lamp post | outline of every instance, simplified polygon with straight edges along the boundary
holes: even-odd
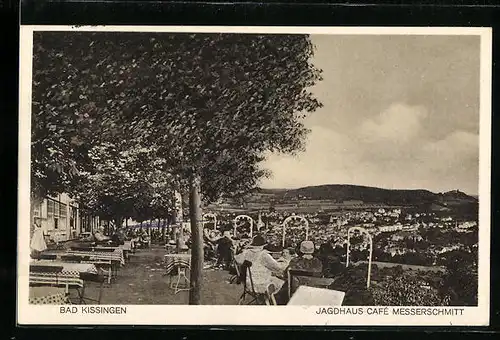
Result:
[[[371,270],[372,261],[373,243],[372,237],[366,229],[359,227],[352,227],[348,229],[347,236],[347,252],[346,267],[350,266],[349,265],[350,249],[350,241],[351,233],[355,231],[357,231],[367,236],[369,245],[369,254],[368,265],[367,284],[367,288],[371,287],[370,286]]]

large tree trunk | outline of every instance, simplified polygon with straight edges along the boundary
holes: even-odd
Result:
[[[148,232],[148,248],[151,248],[151,240],[152,236],[151,232],[152,228],[152,219],[150,219],[148,225],[149,226],[148,229],[147,234]]]
[[[174,239],[176,243],[177,247],[177,252],[181,251],[180,250],[181,243],[183,242],[183,222],[184,220],[183,211],[182,196],[180,192],[181,191],[176,190],[174,193],[175,197],[174,196],[175,207],[174,211],[175,215],[175,228],[173,232],[174,234]]]
[[[161,236],[162,236],[160,231],[161,229],[161,224],[160,226],[161,220],[162,219],[158,218],[156,230],[157,230],[156,237],[158,242],[159,240],[161,243]]]
[[[125,219],[121,216],[119,216],[115,218],[115,230],[117,231],[122,228],[123,223],[123,219]]]
[[[203,260],[203,235],[201,219],[202,221],[202,213],[200,191],[200,178],[197,174],[193,174],[190,180],[190,192],[189,199],[191,231],[192,242],[191,257],[190,287],[189,302],[190,305],[200,305],[201,300]]]
[[[167,242],[166,241],[166,231],[167,219],[163,219],[162,228],[161,226],[162,230],[161,237],[163,243]]]

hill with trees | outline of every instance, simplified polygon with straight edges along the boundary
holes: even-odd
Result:
[[[478,202],[477,198],[466,194],[458,190],[451,191],[443,193],[434,193],[430,191],[421,189],[415,190],[387,189],[372,187],[352,185],[334,184],[310,186],[290,190],[282,189],[260,189],[258,194],[267,196],[270,195],[277,201],[281,201],[297,199],[312,200],[329,200],[341,203],[345,201],[361,201],[365,203],[394,205],[433,206],[437,209],[450,209],[454,206],[470,205],[475,206]]]

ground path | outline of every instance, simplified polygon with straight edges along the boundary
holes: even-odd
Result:
[[[116,282],[104,286],[102,296],[101,304],[122,304],[126,305],[145,304],[181,305],[188,304],[188,292],[184,290],[174,295],[174,290],[170,288],[170,277],[165,275],[165,267],[162,256],[167,253],[163,247],[153,245],[151,249],[142,249],[131,255],[131,259],[120,270]],[[203,271],[203,288],[201,294],[201,304],[206,305],[237,305],[239,296],[242,291],[242,285],[231,284],[227,282],[230,276],[227,271],[207,269]],[[89,297],[96,296],[98,291],[94,283],[86,289],[86,293]]]

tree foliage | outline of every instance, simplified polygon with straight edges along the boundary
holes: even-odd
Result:
[[[320,71],[309,62],[314,48],[306,35],[193,34],[141,33],[36,32],[34,36],[33,119],[33,168],[38,186],[55,190],[66,189],[81,180],[78,174],[100,173],[94,169],[88,169],[90,152],[101,145],[113,144],[140,145],[155,150],[155,158],[163,160],[167,172],[185,180],[195,169],[202,177],[202,191],[206,200],[211,201],[223,195],[240,195],[256,187],[259,179],[268,173],[258,167],[266,151],[293,152],[301,149],[307,132],[301,121],[305,114],[321,106],[308,89],[320,79]]]
[[[377,305],[390,306],[441,306],[445,304],[439,293],[438,289],[429,285],[424,280],[402,273],[401,274],[387,277],[373,290],[374,298]]]
[[[450,253],[446,260],[447,273],[444,278],[441,293],[445,298],[449,300],[449,304],[455,306],[477,306],[478,302],[478,271],[477,254],[473,254],[461,251],[455,251]]]
[[[79,200],[85,206],[103,218],[114,220],[120,225],[121,218],[132,217],[137,220],[143,220],[151,218],[168,218],[172,214],[174,182],[170,174],[162,169],[162,159],[156,159],[154,150],[136,145],[132,148],[123,143],[117,144],[106,143],[96,146],[89,151],[91,164],[87,165],[89,172],[81,174],[81,180],[78,185],[74,186],[72,196]]]

